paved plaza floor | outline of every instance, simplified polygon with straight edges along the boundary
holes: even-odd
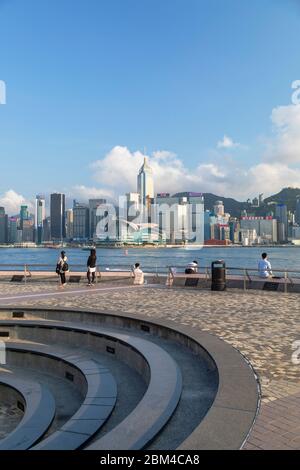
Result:
[[[262,390],[262,403],[256,423],[245,444],[243,449],[300,449],[300,366],[291,359],[295,349],[294,341],[300,341],[300,294],[286,294],[275,292],[230,290],[226,292],[212,292],[208,290],[194,290],[166,288],[125,286],[121,284],[101,285],[89,289],[83,286],[73,287],[68,286],[62,291],[52,284],[43,283],[23,285],[0,284],[0,305],[11,304],[23,305],[91,308],[99,311],[103,310],[115,312],[139,313],[155,319],[162,318],[203,330],[222,338],[237,349],[250,360],[259,377]]]

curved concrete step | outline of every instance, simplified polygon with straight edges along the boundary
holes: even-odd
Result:
[[[11,374],[1,372],[0,375],[0,384],[15,390],[22,398],[24,409],[24,415],[18,426],[5,438],[0,441],[0,450],[27,450],[39,440],[48,430],[55,416],[55,401],[50,391],[43,385],[36,382],[21,380],[10,375]]]
[[[63,425],[62,428],[55,432],[32,448],[35,450],[74,450],[81,446],[103,426],[113,410],[117,397],[117,387],[114,379],[107,368],[101,366],[91,360],[83,359],[80,356],[72,355],[68,352],[64,354],[60,354],[51,347],[39,344],[32,344],[11,342],[7,342],[7,355],[11,352],[27,354],[43,357],[70,365],[77,370],[86,383],[86,394],[83,402],[79,409],[68,422]],[[71,371],[66,368],[65,373],[65,377],[74,382],[75,376]],[[77,377],[77,384],[81,379]]]
[[[71,322],[37,321],[32,320],[10,321],[1,320],[0,327],[11,329],[18,327],[18,333],[22,334],[22,329],[27,329],[25,337],[29,339],[31,329],[35,329],[33,337],[40,339],[36,328],[44,332],[49,341],[59,342],[59,332],[67,332],[71,335],[79,335],[81,347],[89,346],[110,354],[115,354],[118,359],[125,360],[126,349],[131,356],[134,352],[136,365],[148,380],[148,389],[140,402],[132,413],[115,428],[102,438],[92,444],[88,449],[116,449],[123,450],[140,449],[146,446],[162,429],[174,412],[179,402],[182,390],[182,378],[180,369],[170,355],[163,349],[151,342],[139,337],[121,333],[109,328],[102,328],[90,325],[84,326]],[[43,448],[41,443],[37,448]],[[68,339],[64,335],[64,340]]]

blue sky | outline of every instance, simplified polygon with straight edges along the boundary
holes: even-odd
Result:
[[[213,190],[215,181],[216,190],[228,192],[232,186],[227,175],[238,168],[237,178],[263,162],[269,166],[266,155],[281,137],[271,121],[272,109],[291,105],[291,83],[300,77],[299,44],[300,16],[300,2],[292,0],[27,0],[0,0],[0,79],[5,81],[7,88],[7,104],[0,107],[0,148],[1,162],[0,199],[9,189],[29,199],[34,193],[62,190],[76,196],[76,188],[108,188],[110,192],[122,186],[126,159],[131,157],[129,169],[143,156],[133,153],[146,148],[149,155],[162,150],[177,154],[154,162],[157,172],[157,189],[174,190],[178,179],[163,188],[162,183],[170,166],[188,176],[185,183],[198,190]],[[282,185],[300,183],[299,163],[295,159],[286,165]],[[106,157],[117,145],[124,150],[120,159],[120,181],[101,169],[111,161],[113,171],[118,171],[118,152],[110,160]],[[196,171],[209,171],[210,186],[192,178]],[[236,145],[216,148],[226,134]],[[273,164],[283,164],[285,151]],[[233,194],[243,199],[243,194],[232,187]],[[285,113],[289,127],[295,125]],[[249,187],[249,194],[255,192]]]

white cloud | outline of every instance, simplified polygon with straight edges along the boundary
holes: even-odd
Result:
[[[273,126],[273,137],[267,144],[267,149],[264,157],[268,160],[286,162],[293,164],[300,164],[300,105],[290,105],[288,106],[281,106],[274,108],[271,115],[271,119]]]
[[[217,144],[217,148],[222,149],[231,149],[235,148],[240,147],[240,143],[234,142],[234,140],[226,135],[224,135],[223,140],[219,141]]]
[[[238,161],[222,156],[216,151],[206,160],[202,157],[201,162],[194,168],[188,168],[182,159],[174,153],[167,150],[158,150],[149,156],[149,162],[153,169],[155,193],[160,192],[168,192],[173,193],[183,191],[212,192],[219,195],[229,196],[244,200],[259,193],[263,193],[267,196],[275,193],[288,186],[300,187],[300,104],[273,108],[271,119],[273,127],[273,135],[264,145],[259,163],[251,164],[246,162],[242,157]],[[131,151],[125,146],[116,146],[105,156],[91,165],[94,179],[103,189],[90,188],[96,194],[108,193],[115,196],[130,191],[135,191],[137,187],[137,173],[143,162],[144,156],[141,151]],[[217,147],[222,150],[230,150],[235,149],[242,152],[246,147],[225,134],[222,140],[218,142]]]
[[[241,200],[251,197],[260,192],[266,195],[279,191],[286,186],[300,186],[300,169],[292,168],[282,162],[261,162],[245,169],[236,165],[234,166],[223,159],[221,163],[203,163],[194,168],[188,169],[181,159],[172,152],[160,151],[158,157],[157,152],[148,158],[153,171],[155,192],[168,192],[173,193],[183,191],[210,192],[220,195],[235,197]],[[93,189],[95,193],[99,191],[100,197],[107,191],[112,196],[135,190],[137,185],[136,177],[139,169],[143,162],[144,156],[142,152],[132,152],[126,147],[119,146],[112,149],[103,159],[93,163],[94,179],[104,187],[110,188],[100,190]]]
[[[14,190],[10,189],[0,196],[0,206],[1,206],[5,207],[6,213],[10,215],[15,215],[19,213],[20,211],[20,206],[23,205],[28,205],[29,209],[29,210],[33,211],[33,206],[31,202],[27,201],[26,200],[23,196],[15,192]]]

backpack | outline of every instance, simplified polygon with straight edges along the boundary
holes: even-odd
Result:
[[[69,271],[69,266],[67,262],[64,262],[64,263],[61,269],[62,269],[63,272]]]

